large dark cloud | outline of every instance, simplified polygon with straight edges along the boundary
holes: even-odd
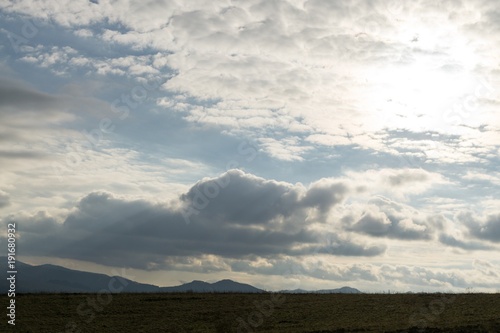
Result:
[[[11,216],[7,220],[17,219],[21,226],[23,253],[27,255],[42,255],[77,259],[111,265],[119,265],[143,268],[164,268],[171,265],[171,258],[194,257],[213,255],[230,259],[239,259],[260,257],[277,258],[284,255],[301,256],[315,253],[346,256],[375,256],[385,252],[385,246],[363,244],[332,232],[326,233],[329,242],[325,242],[325,234],[311,228],[311,223],[306,221],[308,212],[316,208],[323,212],[339,203],[347,192],[346,187],[328,180],[320,181],[307,189],[302,186],[262,179],[236,170],[231,170],[217,178],[201,180],[176,202],[167,205],[154,203],[144,200],[126,200],[105,192],[93,192],[82,198],[61,224],[42,212],[35,216]],[[196,209],[197,213],[189,215],[189,220],[185,220],[187,209]]]
[[[265,224],[277,217],[288,217],[297,210],[296,205],[299,201],[302,189],[293,186],[287,183],[282,183],[271,180],[266,180],[243,173],[237,170],[230,170],[220,178],[203,180],[194,185],[181,199],[186,206],[186,214],[195,214],[202,218],[214,219],[214,223],[230,221],[235,224]]]
[[[238,170],[230,170],[220,178],[200,181],[180,199],[185,203],[185,213],[190,219],[194,214],[202,218],[206,218],[225,223],[250,225],[255,224],[267,224],[276,219],[284,219],[288,221],[286,228],[292,228],[303,224],[307,213],[306,209],[315,208],[322,214],[326,214],[331,208],[345,199],[348,193],[347,185],[326,179],[321,180],[315,183],[307,190],[302,186],[271,180],[267,180],[246,174]]]

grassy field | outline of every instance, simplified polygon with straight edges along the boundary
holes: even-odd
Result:
[[[194,294],[179,294],[39,294],[17,295],[16,300],[16,327],[7,324],[8,318],[4,313],[0,332],[58,333],[67,332],[177,332],[314,332],[318,333],[337,332],[500,332],[500,294],[394,294],[390,295],[370,294],[352,295],[344,294]],[[8,299],[4,294],[0,299],[3,309],[8,305]]]

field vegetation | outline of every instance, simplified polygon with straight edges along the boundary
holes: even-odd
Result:
[[[6,315],[1,325],[1,332],[37,333],[42,332],[58,333],[69,332],[135,332],[173,332],[177,333],[190,332],[307,332],[311,333],[348,332],[500,332],[500,294],[303,294],[208,294],[186,293],[138,294],[36,294],[16,295],[16,326],[8,325]],[[0,296],[1,304],[8,304],[7,296]]]

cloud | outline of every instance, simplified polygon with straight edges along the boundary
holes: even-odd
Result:
[[[297,259],[292,257],[288,257],[280,259],[273,259],[257,262],[241,260],[230,263],[233,272],[245,272],[267,276],[270,280],[274,275],[283,278],[282,284],[289,285],[293,288],[311,288],[316,289],[321,280],[332,281],[346,281],[360,285],[375,285],[380,287],[379,291],[386,290],[387,285],[391,285],[391,290],[405,291],[436,290],[444,291],[459,290],[472,287],[477,288],[493,288],[498,287],[498,268],[487,262],[475,260],[472,265],[468,264],[465,269],[428,268],[415,265],[397,265],[385,264],[379,265],[367,263],[347,264],[332,263],[324,258]],[[307,277],[313,278],[308,281]]]
[[[196,210],[195,214],[203,218],[214,219],[214,223],[218,221],[225,223],[229,222],[239,224],[266,224],[276,218],[290,218],[296,210],[301,213],[295,206],[307,190],[302,186],[268,180],[244,173],[238,170],[230,170],[222,176],[214,179],[205,179],[197,183],[185,194],[180,197],[187,210],[192,209]]]
[[[334,234],[321,235],[319,239],[321,240],[319,245],[315,245],[306,250],[302,250],[301,254],[322,254],[337,255],[350,256],[354,257],[359,256],[375,257],[385,252],[386,250],[386,245],[380,244],[358,244],[350,240],[344,236],[340,237]]]
[[[16,220],[23,222],[22,229],[22,233],[25,233],[29,238],[29,235],[46,236],[58,231],[58,226],[60,225],[57,218],[51,215],[46,211],[40,211],[34,214],[30,214],[26,212],[22,212],[15,214],[9,214],[5,219],[11,221],[16,222]]]
[[[449,183],[441,174],[424,170],[420,168],[412,168],[404,167],[402,168],[391,168],[371,169],[361,172],[357,172],[349,171],[345,173],[347,178],[356,184],[367,188],[367,193],[377,193],[389,195],[403,199],[408,195],[416,195],[424,193],[440,185]]]
[[[271,259],[266,261],[254,262],[242,260],[230,263],[232,270],[238,272],[246,272],[251,274],[276,275],[284,277],[289,279],[298,276],[306,276],[318,279],[338,281],[354,281],[359,280],[372,281],[376,281],[380,279],[374,266],[362,264],[340,265],[332,264],[326,261],[314,259],[298,260],[292,257],[277,259]]]
[[[490,215],[481,219],[475,218],[471,213],[460,214],[459,219],[464,222],[468,229],[471,235],[477,238],[494,242],[500,242],[500,214],[496,214]]]
[[[432,269],[415,266],[391,265],[381,265],[380,272],[386,281],[396,280],[400,280],[400,279],[409,285],[429,286],[441,288],[449,288],[454,287],[465,288],[473,285],[477,285],[475,281],[469,280],[466,274],[457,270]]]
[[[353,231],[370,235],[376,237],[384,237],[409,240],[430,240],[434,232],[430,224],[423,221],[419,221],[419,217],[414,217],[407,215],[408,211],[399,211],[392,209],[385,203],[379,206],[372,204],[367,206],[362,216],[351,225],[347,225],[347,229]]]
[[[341,182],[337,182],[330,180],[324,179],[317,182],[313,184],[304,197],[301,201],[302,205],[306,207],[316,207],[322,214],[326,214],[332,207],[342,202],[350,191],[347,185]]]
[[[500,275],[500,268],[495,265],[487,261],[478,259],[473,260],[473,266],[482,273],[487,276],[492,276],[490,277],[498,278]]]
[[[387,1],[269,0],[228,1],[95,1],[73,4],[66,0],[3,0],[0,21],[1,51],[6,55],[0,64],[0,161],[5,170],[0,197],[2,212],[23,222],[26,251],[127,266],[187,270],[201,272],[230,270],[238,260],[263,270],[296,265],[301,260],[324,256],[328,269],[317,271],[333,279],[359,275],[388,285],[391,278],[426,276],[424,285],[448,286],[446,270],[423,271],[392,265],[383,275],[378,267],[335,268],[336,260],[362,261],[377,260],[387,250],[391,262],[408,262],[428,244],[453,254],[453,261],[463,265],[472,250],[491,250],[480,254],[493,257],[499,239],[496,195],[499,187],[498,161],[499,149],[497,44],[498,14],[494,1],[478,1],[474,4]],[[252,159],[237,149],[239,141],[253,141]],[[114,131],[106,134],[100,132],[101,117],[110,117]],[[234,161],[253,174],[232,170],[213,178]],[[12,33],[25,37],[19,46],[12,45]],[[403,243],[409,252],[391,253]],[[92,142],[83,133],[91,132],[100,139]],[[453,214],[474,208],[472,216]],[[160,83],[150,90],[144,82]],[[112,112],[117,106],[128,114]]]
[[[194,214],[204,218],[208,218],[240,224],[261,224],[276,220],[289,222],[286,228],[294,228],[304,223],[309,213],[308,209],[316,209],[324,216],[331,208],[340,203],[347,197],[349,190],[346,184],[328,179],[323,179],[314,183],[307,189],[300,184],[292,185],[288,183],[265,179],[244,173],[238,170],[230,170],[219,178],[202,180],[193,186],[190,191],[181,197],[187,211],[194,208]]]
[[[480,45],[487,44],[487,35],[481,29],[493,26],[497,12],[487,5],[478,5],[473,9],[448,4],[430,9],[427,3],[417,2],[407,5],[365,0],[334,4],[324,1],[284,1],[269,3],[265,1],[247,1],[229,5],[225,2],[183,4],[179,2],[154,0],[140,5],[127,1],[116,4],[87,2],[72,7],[65,2],[45,1],[34,6],[27,1],[14,1],[5,6],[5,12],[29,15],[73,29],[80,42],[90,39],[133,55],[139,51],[147,55],[117,57],[114,52],[97,57],[77,43],[31,50],[23,57],[24,61],[50,68],[55,74],[75,73],[75,68],[84,69],[88,75],[153,76],[169,77],[163,88],[166,95],[187,96],[201,102],[200,107],[187,107],[184,119],[197,125],[206,124],[225,128],[227,134],[244,133],[259,141],[264,151],[273,157],[285,161],[303,161],[313,144],[333,147],[344,146],[382,151],[398,156],[412,150],[413,154],[423,155],[432,141],[439,152],[428,160],[435,162],[466,162],[479,161],[474,151],[460,144],[465,141],[494,148],[479,130],[479,125],[490,122],[491,111],[467,117],[460,116],[461,122],[480,124],[467,131],[440,118],[442,113],[466,94],[473,96],[478,87],[474,85],[474,68],[489,56]],[[416,140],[411,136],[430,130],[430,124],[444,125],[432,130],[444,137],[453,133],[458,137],[452,142],[436,137],[431,140]],[[463,68],[461,75],[437,72],[435,68]],[[261,136],[266,130],[279,131],[282,138]],[[444,23],[438,32],[428,28],[428,22]],[[403,131],[397,141],[392,135],[395,129]],[[133,58],[133,63],[124,64],[121,58]],[[199,121],[199,111],[208,115]],[[255,108],[256,104],[264,102],[262,107]],[[461,34],[467,29],[471,35]],[[304,137],[296,137],[299,130]]]
[[[0,209],[9,205],[10,205],[10,198],[9,194],[1,190],[0,191]]]
[[[391,175],[387,177],[388,181],[389,182],[391,186],[405,186],[410,183],[420,182],[424,182],[428,180],[428,176],[426,172],[422,170],[419,170],[416,172],[411,173],[406,170],[404,170],[395,175]]]
[[[310,150],[310,147],[300,145],[300,139],[296,137],[293,137],[280,140],[275,140],[277,139],[266,137],[268,138],[262,138],[258,140],[264,150],[271,156],[277,159],[287,161],[303,161],[302,153]]]
[[[23,248],[26,254],[70,258],[112,265],[128,265],[141,268],[165,268],[165,261],[171,262],[172,258],[211,255],[223,258],[247,258],[254,257],[271,258],[286,255],[302,256],[320,253],[335,256],[377,256],[385,251],[385,245],[372,245],[353,241],[344,235],[338,235],[334,232],[320,233],[313,228],[315,221],[308,221],[308,216],[318,210],[324,214],[332,207],[339,204],[347,192],[345,187],[329,180],[318,181],[307,189],[303,186],[263,179],[237,170],[231,170],[219,177],[204,179],[194,185],[178,199],[168,204],[156,203],[142,199],[134,199],[116,196],[107,192],[93,192],[80,199],[74,208],[59,221],[45,212],[31,216],[11,214],[6,220],[15,220],[28,225],[22,234]],[[197,209],[190,217],[189,224],[185,220],[186,209]],[[323,238],[329,236],[327,243]]]
[[[490,183],[494,185],[500,185],[500,174],[497,172],[492,172],[487,174],[476,171],[476,172],[469,170],[467,172],[462,178],[470,181],[479,183],[483,186],[486,184]]]
[[[46,109],[56,104],[57,99],[53,96],[36,91],[23,86],[17,82],[12,80],[8,80],[0,78],[0,107],[5,111],[6,107],[10,107],[14,106],[16,109],[23,108],[39,108]]]
[[[46,160],[48,155],[47,148],[47,138],[51,130],[51,126],[56,126],[66,121],[73,120],[73,116],[62,111],[63,101],[59,97],[38,91],[19,81],[0,77],[0,133],[0,161],[7,170],[17,168],[19,171],[19,166],[27,166],[26,161],[38,160],[39,161]]]
[[[50,125],[59,124],[74,119],[71,115],[66,112],[67,102],[60,96],[45,93],[30,87],[27,83],[12,79],[0,78],[0,119],[5,130],[19,136],[29,130],[38,130],[47,128]],[[42,116],[44,120],[43,124],[39,120]]]
[[[460,248],[466,250],[490,250],[494,247],[478,242],[472,241],[468,242],[461,240],[458,239],[453,236],[444,234],[439,235],[439,241],[444,244],[453,247]]]

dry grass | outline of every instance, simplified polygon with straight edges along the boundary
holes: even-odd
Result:
[[[371,294],[352,295],[342,294],[327,295],[309,294],[217,294],[118,294],[109,299],[104,295],[100,298],[95,294],[29,294],[16,297],[16,328],[8,326],[5,314],[0,327],[1,332],[61,333],[66,332],[176,332],[271,332],[415,332],[500,332],[500,294],[462,294],[458,295],[414,294],[377,295]],[[1,304],[8,304],[7,296],[0,296]],[[96,301],[95,309],[87,302]],[[273,302],[271,297],[277,297]]]

